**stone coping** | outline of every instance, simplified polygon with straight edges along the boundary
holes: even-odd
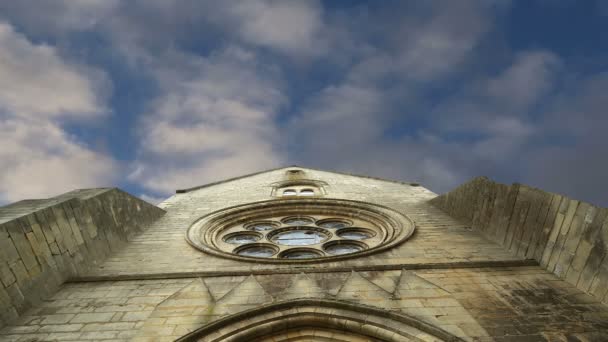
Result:
[[[283,169],[296,168],[305,169],[316,171],[332,173],[343,175],[376,180],[393,183],[415,186],[419,186],[419,183],[415,182],[408,182],[388,179],[377,177],[370,176],[351,173],[329,170],[325,170],[307,167],[304,167],[296,165],[292,165],[265,170],[252,173],[241,176],[230,178],[202,185],[184,189],[180,189],[176,190],[176,194],[181,194],[216,185],[221,184],[254,176],[265,173],[279,170]]]
[[[495,182],[485,177],[478,177],[446,193],[431,200],[430,203],[452,216],[463,221],[492,241],[497,243],[514,256],[529,259],[535,259],[543,268],[608,305],[608,255],[608,208],[603,208],[584,202],[517,183],[510,185]]]
[[[149,224],[164,215],[165,211],[116,188],[100,188],[75,190],[46,200],[27,200],[0,208],[0,327],[22,315],[27,310],[54,294],[64,281],[79,274],[85,274],[102,262],[110,255],[126,245],[129,238],[147,228]]]
[[[329,268],[309,267],[301,267],[295,266],[288,269],[275,269],[257,270],[201,272],[149,273],[151,274],[124,274],[72,277],[66,282],[88,282],[142,280],[171,279],[205,277],[243,276],[256,275],[289,274],[310,273],[324,273],[373,271],[408,270],[435,269],[481,268],[500,268],[515,267],[538,266],[539,264],[535,260],[527,259],[522,260],[483,261],[467,262],[434,263],[414,264],[376,265],[348,267],[333,267]]]

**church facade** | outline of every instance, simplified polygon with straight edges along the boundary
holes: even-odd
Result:
[[[607,341],[608,337],[608,209],[518,184],[502,185],[480,177],[440,196],[419,185],[293,166],[271,170],[179,191],[156,207],[117,189],[80,189],[50,199],[26,200],[0,208],[0,341],[391,341]]]

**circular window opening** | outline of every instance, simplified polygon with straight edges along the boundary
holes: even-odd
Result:
[[[291,225],[295,226],[312,224],[315,221],[312,218],[303,216],[299,216],[297,217],[287,217],[280,221],[284,223],[284,224]]]
[[[248,262],[271,263],[313,263],[334,260],[340,260],[367,255],[392,248],[410,237],[414,230],[414,225],[407,217],[390,209],[362,202],[318,198],[313,198],[283,201],[277,200],[258,202],[230,208],[216,212],[202,218],[190,227],[187,234],[187,239],[190,244],[204,252],[219,256]]]
[[[242,233],[235,233],[227,235],[224,239],[225,242],[232,244],[239,244],[252,243],[257,241],[261,239],[261,235],[256,233],[251,232],[251,233],[244,232]]]
[[[338,229],[337,235],[342,238],[347,239],[358,240],[362,240],[371,238],[375,236],[375,234],[372,230],[361,228],[343,228],[339,230]]]
[[[275,246],[266,244],[256,244],[252,245],[246,245],[235,249],[235,253],[242,256],[264,258],[268,258],[272,256],[278,252],[278,250]]]
[[[330,236],[329,232],[326,232],[313,227],[297,227],[295,228],[287,228],[287,230],[278,231],[268,237],[269,240],[280,245],[294,246],[311,245],[318,244],[327,240]]]
[[[336,241],[328,243],[324,246],[324,250],[328,253],[334,255],[341,255],[355,253],[364,250],[367,246],[360,242],[350,241],[346,242],[340,241]]]
[[[348,227],[352,225],[352,223],[344,219],[330,218],[331,219],[326,219],[318,221],[316,224],[317,226],[328,229],[336,229]]]
[[[256,222],[253,222],[249,224],[246,225],[245,228],[246,229],[254,231],[268,231],[276,228],[280,226],[280,222],[264,221],[260,221]]]
[[[307,259],[318,258],[323,256],[323,253],[317,250],[311,249],[291,249],[285,251],[280,254],[279,253],[279,258],[288,259]]]

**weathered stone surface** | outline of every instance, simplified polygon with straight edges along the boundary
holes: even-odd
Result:
[[[552,230],[555,223],[557,212],[561,204],[562,196],[555,194],[551,194],[551,198],[552,196],[550,207],[546,216],[544,220],[542,231],[537,243],[538,245],[534,255],[534,259],[538,261],[542,264],[545,259],[545,254]]]
[[[12,284],[16,281],[15,277],[8,266],[5,262],[0,262],[0,282],[5,286],[3,287],[7,287]]]
[[[607,209],[594,207],[590,204],[516,184],[509,187],[492,182],[484,178],[478,178],[430,201],[434,204],[452,215],[466,219],[476,219],[479,223],[471,222],[478,231],[483,232],[491,239],[502,244],[511,252],[521,257],[534,258],[545,268],[582,290],[595,295],[601,302],[605,295],[602,284],[607,281],[603,265],[607,253],[608,247],[602,234]],[[495,205],[485,205],[493,201]],[[485,217],[490,219],[480,220]]]
[[[13,242],[8,233],[5,225],[0,225],[0,260],[4,261],[8,263],[16,261],[20,258],[18,253],[15,247]]]
[[[275,294],[274,297],[280,300],[288,300],[298,298],[303,298],[307,297],[314,298],[323,298],[326,294],[324,290],[317,285],[316,281],[306,275],[306,274],[302,273],[295,276],[291,276],[291,282],[289,287],[280,293]],[[264,278],[259,276],[256,280],[259,278]]]
[[[19,255],[19,259],[23,262],[27,269],[32,269],[38,265],[38,263],[30,245],[29,241],[27,239],[25,233],[20,226],[19,222],[15,221],[10,221],[5,224],[7,230],[14,245],[17,250]]]
[[[526,223],[526,231],[522,239],[522,244],[523,248],[518,251],[518,255],[519,255],[528,259],[533,259],[536,254],[536,250],[539,244],[539,240],[543,231],[543,226],[550,208],[553,196],[551,194],[536,190],[536,194],[537,200],[540,205],[536,211],[536,215],[529,216]]]
[[[350,276],[341,287],[336,297],[340,299],[354,301],[363,301],[367,300],[380,301],[387,304],[392,294],[381,288],[363,277],[357,272],[352,272]]]
[[[11,263],[9,266],[17,281],[21,284],[25,284],[27,283],[29,279],[29,275],[22,261],[18,259],[18,261]]]
[[[42,320],[41,324],[43,325],[62,324],[67,323],[74,318],[75,314],[55,314],[53,315],[48,315]]]
[[[94,323],[98,322],[102,323],[111,321],[115,313],[110,312],[106,313],[80,313],[73,317],[70,321],[72,323]]]
[[[401,271],[386,271],[382,272],[374,271],[363,271],[358,273],[369,281],[390,293],[394,293],[400,281],[401,277]]]
[[[259,305],[272,302],[273,297],[266,292],[263,287],[259,284],[254,276],[248,276],[243,282],[238,285],[216,302],[215,311],[217,314],[224,315],[236,312],[235,309],[236,306],[253,308]]]
[[[568,207],[559,231],[552,255],[547,266],[548,269],[558,275],[562,274],[563,270],[563,264],[559,262],[564,249],[564,244],[567,238],[570,229],[572,225],[578,208],[580,203],[578,200],[569,200]]]
[[[17,211],[11,209],[9,219],[4,219],[0,226],[0,283],[4,285],[11,296],[11,304],[0,305],[0,310],[16,310],[20,312],[57,290],[58,286],[70,276],[80,273],[107,257],[110,244],[105,235],[99,235],[96,231],[106,229],[103,224],[109,220],[107,216],[112,216],[110,220],[114,222],[112,236],[121,238],[112,240],[115,248],[123,246],[129,236],[135,231],[140,231],[149,223],[163,215],[164,211],[137,199],[133,199],[127,194],[118,190],[106,189],[102,191],[94,190],[77,191],[51,199],[35,201],[35,206],[29,206]],[[103,201],[112,199],[115,210],[121,214],[103,212],[97,213],[98,222],[91,219],[91,214],[82,209],[90,201]],[[7,322],[5,318],[14,318],[13,314],[1,316],[0,327]],[[72,207],[77,207],[81,217],[77,218]],[[0,219],[4,211],[0,207]],[[106,196],[100,200],[98,196]],[[85,235],[88,239],[85,244]]]

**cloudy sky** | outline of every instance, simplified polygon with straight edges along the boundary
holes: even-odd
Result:
[[[441,193],[475,176],[485,175],[502,182],[520,182],[606,206],[608,200],[608,6],[605,1],[550,0],[334,1],[71,0],[0,0],[0,203],[52,196],[75,188],[116,186],[154,202],[178,189],[266,169],[293,164],[418,182]]]

